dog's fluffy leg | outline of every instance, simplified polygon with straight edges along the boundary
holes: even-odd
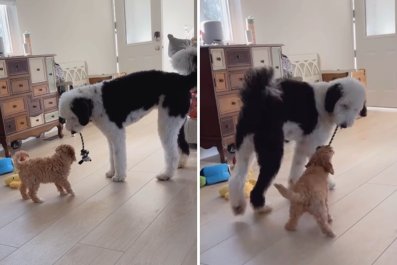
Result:
[[[161,142],[164,150],[166,167],[164,171],[157,176],[157,179],[162,180],[169,180],[174,174],[178,166],[179,161],[178,140],[178,134],[182,125],[183,125],[185,119],[180,117],[170,117],[168,113],[168,109],[163,108],[159,107],[158,111],[159,115],[158,120],[158,130]]]
[[[285,225],[285,229],[289,231],[295,231],[298,223],[299,218],[303,215],[304,211],[304,210],[301,204],[295,203],[291,203],[290,210],[290,214],[288,222]]]
[[[64,191],[62,184],[61,186],[61,183],[56,182],[54,183],[60,194],[60,196],[64,196],[68,194]]]
[[[253,142],[253,136],[251,135],[245,137],[239,149],[236,154],[236,165],[232,173],[232,175],[229,181],[229,196],[232,209],[235,215],[243,214],[246,208],[246,202],[243,191],[246,177],[248,171],[248,167],[250,166],[254,149]]]
[[[126,142],[125,129],[123,128],[113,132],[113,135],[107,137],[111,139],[113,148],[112,147],[113,153],[115,171],[115,175],[111,178],[115,182],[122,182],[125,180],[126,174]]]
[[[110,162],[110,168],[108,172],[106,173],[106,177],[108,178],[112,178],[115,174],[114,157],[113,145],[110,139],[108,138],[107,137],[109,150]]]
[[[304,171],[305,165],[307,161],[309,156],[307,150],[307,148],[304,148],[304,144],[297,141],[296,146],[294,152],[293,159],[290,171],[289,179],[289,183],[290,185],[296,183]]]
[[[24,200],[28,200],[29,198],[28,194],[27,193],[27,188],[26,186],[22,181],[19,189],[21,194],[21,195]]]

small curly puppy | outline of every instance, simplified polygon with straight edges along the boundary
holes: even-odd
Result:
[[[14,154],[13,158],[16,169],[18,170],[21,181],[20,191],[23,199],[26,200],[30,198],[36,203],[43,202],[37,197],[37,193],[40,183],[48,183],[53,182],[62,196],[66,195],[68,193],[74,196],[74,193],[69,182],[68,182],[67,178],[70,172],[71,165],[76,159],[74,148],[69,145],[60,145],[55,150],[56,153],[51,157],[31,159],[29,155],[26,151],[19,151]]]
[[[330,237],[334,237],[335,235],[331,229],[330,224],[332,219],[329,213],[327,198],[328,196],[328,173],[334,174],[333,165],[332,167],[331,160],[334,152],[331,146],[322,146],[317,148],[317,150],[311,158],[306,166],[306,169],[300,179],[288,189],[280,184],[274,184],[282,196],[290,200],[290,217],[285,226],[286,230],[293,231],[295,230],[299,219],[304,212],[308,212],[314,216],[324,234]]]

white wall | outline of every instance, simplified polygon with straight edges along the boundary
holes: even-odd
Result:
[[[168,71],[174,71],[170,63],[170,60],[168,56],[168,40],[167,35],[170,34],[174,35],[174,37],[182,39],[189,38],[193,37],[194,33],[195,18],[194,14],[195,10],[195,0],[162,0],[162,9],[163,31],[163,70]],[[188,33],[184,30],[186,26]]]
[[[20,28],[22,32],[29,31],[31,34],[33,54],[45,54],[52,53],[56,54],[55,61],[60,62],[83,60],[87,62],[89,74],[107,74],[116,72],[115,46],[114,42],[112,4],[112,0],[17,0],[17,7],[20,24]]]
[[[270,0],[241,0],[243,19],[250,15],[255,18],[255,26],[257,42],[262,43],[280,43],[284,44],[283,53],[287,54],[318,53],[320,57],[321,65],[321,69],[350,69],[354,67],[353,60],[354,55],[353,50],[353,38],[351,0],[284,0],[280,1]],[[244,26],[243,21],[240,25]]]

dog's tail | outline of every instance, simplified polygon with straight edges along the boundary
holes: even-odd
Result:
[[[255,102],[262,100],[264,96],[272,96],[280,98],[282,92],[273,85],[273,79],[274,73],[273,68],[263,67],[261,68],[255,68],[250,70],[246,72],[243,87],[241,94],[241,97],[244,104]]]
[[[13,159],[14,164],[17,170],[19,170],[21,166],[25,164],[27,160],[31,159],[30,158],[29,154],[25,151],[21,151],[23,150],[19,151],[18,151],[14,154]]]
[[[302,195],[298,193],[294,192],[293,191],[288,189],[282,185],[280,184],[274,184],[274,185],[280,193],[282,196],[286,198],[292,202],[304,202],[304,199]]]

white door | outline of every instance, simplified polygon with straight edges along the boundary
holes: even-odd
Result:
[[[396,0],[354,0],[355,5],[356,23],[357,63],[358,68],[365,68],[367,79],[367,105],[371,106],[386,107],[397,107],[397,46],[396,23]]]
[[[117,36],[118,59],[120,72],[125,72],[129,73],[138,71],[155,69],[160,70],[162,67],[162,50],[161,13],[161,0],[115,0],[115,13]]]

